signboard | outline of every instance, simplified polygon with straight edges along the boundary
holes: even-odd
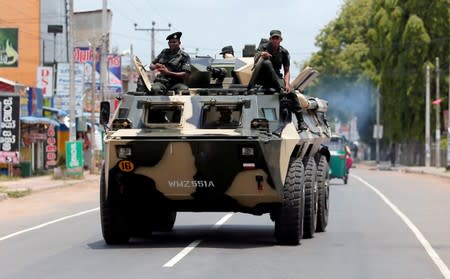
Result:
[[[48,129],[47,130],[47,138],[45,142],[45,157],[44,155],[45,161],[45,168],[48,169],[53,168],[57,166],[57,150],[58,152],[57,143],[57,136],[55,128],[55,125],[49,125]]]
[[[373,132],[373,138],[376,139],[382,139],[383,137],[383,125],[374,125]]]
[[[0,151],[9,152],[19,151],[20,135],[20,95],[6,95],[0,94],[0,117],[1,121],[0,128]]]
[[[121,69],[121,56],[117,54],[109,54],[107,57],[107,66],[108,70],[107,77],[108,78],[107,85],[108,90],[115,92],[122,92]],[[92,83],[92,49],[87,47],[76,47],[74,50],[74,62],[82,63],[86,63],[85,74],[85,82]],[[97,47],[96,54],[96,81],[98,92],[100,88],[100,83],[99,79],[100,75],[100,57],[101,51]]]
[[[42,89],[42,93],[44,98],[49,98],[53,96],[53,68],[51,67],[47,67],[39,66],[41,67],[37,67],[37,76],[36,78],[37,82],[36,87]]]
[[[18,67],[19,63],[18,42],[18,28],[0,28],[0,67]]]
[[[69,63],[58,63],[57,76],[57,90],[56,94],[54,98],[54,107],[67,111],[70,111],[70,95],[69,91],[70,87],[69,72]],[[79,63],[74,63],[74,72],[75,80],[74,78],[75,96],[75,105],[76,115],[82,115],[83,91],[83,85],[84,69],[83,65]]]
[[[80,174],[82,173],[83,165],[83,152],[82,148],[83,144],[82,141],[67,141],[66,144],[66,164],[67,172],[71,174],[75,174],[79,173]]]
[[[26,89],[28,96],[28,100],[27,104],[28,108],[28,113],[21,116],[28,116],[26,115],[41,117],[43,116],[43,102],[42,89],[39,88],[35,88],[29,87]]]

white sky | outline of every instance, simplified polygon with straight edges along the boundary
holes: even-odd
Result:
[[[166,1],[136,0],[107,0],[107,6],[113,12],[112,35],[112,47],[116,47],[119,52],[127,50],[133,44],[134,54],[140,57],[144,64],[149,64],[151,51],[150,32],[134,31],[134,23],[138,23],[138,28],[152,28],[152,21],[156,22],[155,28],[167,28],[171,22],[171,31],[155,32],[155,55],[159,54],[162,49],[167,47],[166,35],[178,31],[183,31],[181,47],[190,54],[217,56],[223,46],[232,44],[236,56],[241,56],[244,45],[249,44],[258,44],[261,38],[268,37],[270,29],[278,29],[282,31],[284,40],[281,44],[291,52],[291,71],[296,72],[294,62],[302,62],[318,49],[314,45],[316,37],[321,29],[338,15],[344,0],[279,0],[275,1],[247,0],[170,0]],[[80,11],[102,9],[102,0],[74,0],[74,11]]]

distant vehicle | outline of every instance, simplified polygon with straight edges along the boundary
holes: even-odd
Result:
[[[330,153],[331,157],[330,162],[330,179],[336,178],[343,179],[345,185],[348,183],[349,168],[350,169],[352,163],[351,158],[351,152],[349,148],[349,144],[346,138],[342,136],[333,135],[330,140],[326,145],[328,146]]]
[[[301,238],[311,238],[315,232],[324,232],[328,222],[328,163],[330,156],[327,148],[322,145],[331,135],[326,118],[327,104],[325,100],[298,95],[304,108],[304,119],[309,129],[305,131],[299,131],[289,109],[290,105],[279,93],[260,90],[249,92],[245,85],[248,75],[241,72],[251,69],[250,60],[233,61],[220,59],[200,58],[192,61],[193,69],[189,91],[171,92],[164,96],[148,95],[151,84],[139,59],[134,60],[143,80],[139,92],[129,92],[123,95],[104,138],[105,158],[100,180],[101,221],[103,236],[107,244],[125,243],[133,236],[148,235],[156,231],[169,231],[173,228],[177,212],[187,211],[200,212],[242,212],[257,215],[269,213],[275,224],[275,236],[279,244],[297,245]],[[100,123],[106,126],[110,117],[110,104],[102,101]],[[311,75],[303,73],[304,77],[296,81],[303,86]]]

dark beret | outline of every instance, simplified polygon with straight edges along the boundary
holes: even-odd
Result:
[[[174,33],[173,33],[167,36],[166,39],[166,40],[175,39],[180,39],[182,35],[182,32],[176,32]]]
[[[232,46],[230,45],[231,46],[227,46],[223,47],[220,53],[221,54],[229,53],[234,54],[234,51]]]

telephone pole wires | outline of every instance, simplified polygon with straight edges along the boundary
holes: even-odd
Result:
[[[170,31],[171,29],[171,23],[168,24],[168,28],[155,28],[156,22],[154,21],[152,21],[152,28],[137,28],[138,24],[136,23],[134,23],[135,31],[150,31],[151,33],[151,60],[152,62],[155,58],[155,32],[158,31]]]

